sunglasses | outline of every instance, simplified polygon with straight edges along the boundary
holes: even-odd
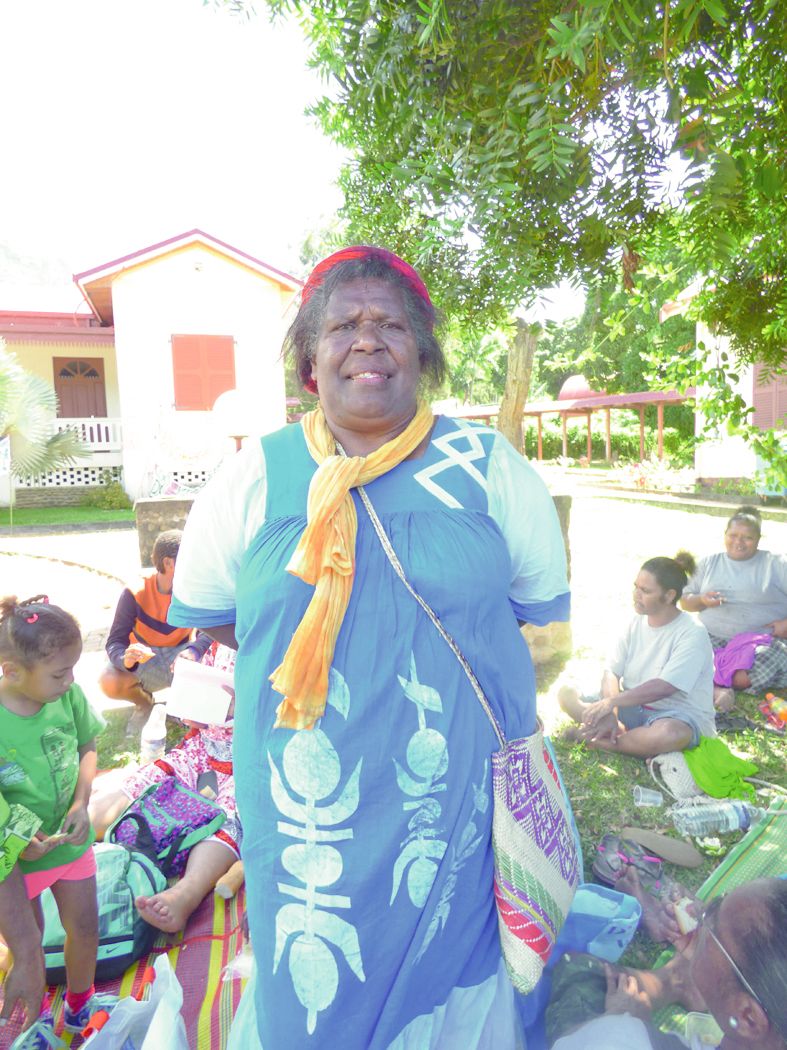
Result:
[[[701,920],[702,927],[725,957],[737,978],[746,991],[758,1004],[767,1016],[767,1012],[761,1000],[713,929],[711,923],[719,912],[722,898],[715,898],[706,909]]]

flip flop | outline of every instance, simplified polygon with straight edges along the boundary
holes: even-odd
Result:
[[[633,827],[625,827],[621,833],[624,838],[638,844],[664,860],[679,866],[689,868],[695,868],[701,866],[703,862],[702,854],[689,842],[670,837],[648,829]]]
[[[649,891],[660,890],[661,886],[663,866],[660,857],[648,855],[640,844],[614,833],[607,833],[597,847],[597,854],[592,867],[592,872],[596,879],[603,884],[613,887],[628,865],[637,869],[642,887]]]

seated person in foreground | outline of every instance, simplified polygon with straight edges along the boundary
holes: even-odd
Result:
[[[759,512],[755,507],[743,506],[728,520],[724,536],[725,550],[702,558],[692,573],[681,598],[681,606],[688,611],[697,612],[710,637],[715,652],[716,674],[715,703],[723,711],[734,706],[736,689],[756,693],[787,688],[787,556],[760,549],[761,521]]]
[[[94,792],[89,809],[91,820],[100,839],[115,819],[150,785],[174,776],[187,788],[198,792],[200,775],[213,771],[216,778],[216,802],[225,813],[226,821],[215,834],[197,843],[190,851],[185,870],[181,878],[165,890],[149,897],[140,896],[135,899],[136,908],[149,924],[167,932],[177,932],[184,928],[190,916],[219,880],[239,858],[242,833],[237,811],[232,763],[232,746],[234,698],[228,710],[227,721],[221,725],[209,725],[183,720],[191,729],[181,742],[161,759],[142,767],[125,778],[118,790],[108,793]],[[235,652],[214,643],[205,661],[231,671]]]
[[[652,1011],[675,1001],[692,1010],[707,1010],[724,1034],[716,1050],[785,1050],[787,1046],[787,930],[787,880],[766,877],[744,885],[710,902],[684,949],[663,967],[652,971],[625,971],[607,967],[606,1013],[554,1041],[552,1050],[677,1050],[688,1045],[682,1038],[659,1031],[652,1024]],[[691,1050],[700,1050],[710,1044],[693,1042]]]
[[[203,633],[193,638],[191,629],[171,627],[166,620],[171,600],[173,576],[182,534],[180,530],[170,530],[160,534],[155,541],[151,555],[156,571],[144,577],[134,591],[128,586],[121,594],[107,641],[106,650],[110,661],[99,680],[102,690],[111,698],[131,701],[136,705],[140,721],[147,716],[153,703],[153,693],[172,685],[174,660],[179,656],[199,662],[211,643],[211,638]]]
[[[683,564],[674,559],[659,556],[644,563],[634,583],[635,616],[617,642],[602,677],[600,699],[583,699],[575,687],[563,684],[558,693],[560,707],[581,726],[574,734],[589,746],[644,758],[697,746],[701,736],[716,736],[713,700],[713,654],[706,631],[693,618],[678,609],[677,602],[688,579]]]

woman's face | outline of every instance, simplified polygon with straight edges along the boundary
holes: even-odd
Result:
[[[330,425],[371,435],[384,436],[386,440],[403,429],[414,415],[420,372],[419,354],[414,332],[407,315],[403,294],[400,288],[383,280],[361,278],[338,286],[329,299],[324,320],[318,336],[311,374],[317,385],[319,398]]]
[[[734,560],[746,560],[754,556],[758,548],[759,538],[754,529],[744,523],[734,522],[725,531],[725,546],[727,555]]]
[[[641,615],[653,615],[664,610],[665,606],[671,605],[674,594],[673,590],[666,591],[662,588],[653,574],[642,569],[638,574],[635,581],[633,598],[635,611]]]

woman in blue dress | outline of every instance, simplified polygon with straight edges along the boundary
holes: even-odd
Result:
[[[335,253],[310,275],[286,345],[303,385],[319,394],[320,407],[299,425],[288,426],[233,457],[195,501],[179,553],[170,621],[195,626],[237,646],[234,762],[238,807],[243,828],[249,924],[257,971],[253,994],[258,1038],[264,1050],[342,1046],[346,1050],[506,1050],[521,1046],[511,986],[503,968],[493,893],[491,759],[498,740],[457,659],[392,567],[357,491],[361,482],[413,587],[432,606],[474,670],[508,739],[529,735],[536,725],[534,674],[519,624],[567,619],[568,599],[563,542],[551,498],[537,475],[500,434],[485,426],[432,414],[419,392],[444,377],[444,358],[433,334],[435,311],[419,275],[401,259],[382,249],[358,247]]]

